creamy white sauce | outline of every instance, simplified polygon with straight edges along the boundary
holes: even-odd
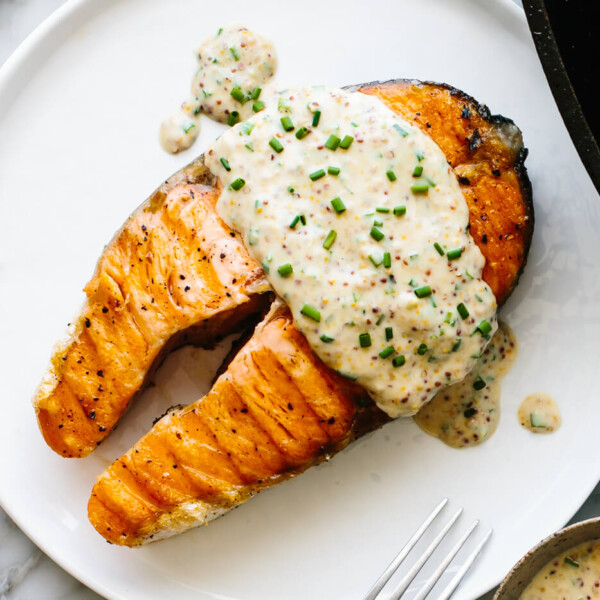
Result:
[[[527,429],[534,433],[550,433],[558,429],[561,424],[561,417],[558,405],[551,395],[544,393],[536,393],[526,397],[518,408],[518,418],[521,425]]]
[[[584,600],[600,598],[600,542],[596,541],[586,542],[568,550],[545,565],[536,575],[519,598],[519,600]]]
[[[231,25],[220,29],[215,36],[205,41],[197,50],[198,68],[191,84],[191,97],[172,115],[163,121],[159,133],[160,143],[167,152],[176,153],[187,149],[195,142],[200,130],[200,112],[220,122],[232,124],[244,120],[262,109],[261,87],[267,84],[274,75],[277,63],[275,51],[272,43],[263,37],[239,25]]]
[[[451,447],[460,448],[477,445],[490,438],[496,429],[500,418],[500,402],[501,382],[516,359],[517,351],[517,343],[514,334],[508,325],[500,321],[498,329],[475,366],[464,380],[449,387],[439,393],[415,415],[414,420],[426,433],[438,438]]]
[[[305,88],[262,95],[268,108],[223,134],[206,152],[206,163],[221,179],[224,187],[218,203],[218,210],[227,223],[242,234],[252,256],[262,263],[273,287],[291,308],[296,325],[325,364],[363,385],[380,408],[392,417],[413,414],[443,388],[464,378],[475,364],[496,329],[496,300],[481,275],[485,260],[468,232],[469,212],[453,172],[440,148],[427,136],[394,113],[373,96],[333,89]]]

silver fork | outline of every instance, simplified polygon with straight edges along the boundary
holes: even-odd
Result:
[[[364,598],[364,600],[375,600],[381,591],[437,516],[448,502],[448,498],[444,498],[417,530],[377,580]],[[461,507],[452,516],[439,533],[417,560],[398,584],[388,600],[397,600],[401,598],[415,577],[455,523],[463,511]],[[454,557],[462,547],[480,522],[476,520],[465,532],[442,561],[438,567],[414,597],[413,600],[424,600],[450,564]],[[447,600],[453,593],[482,550],[492,533],[492,529],[489,529],[478,543],[461,567],[436,600]]]

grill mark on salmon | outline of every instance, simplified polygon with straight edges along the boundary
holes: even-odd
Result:
[[[133,398],[142,388],[167,352],[188,342],[210,348],[221,337],[239,329],[250,315],[263,312],[269,304],[266,295],[270,288],[261,267],[249,256],[239,237],[217,216],[215,205],[219,191],[217,181],[198,160],[168,181],[132,215],[105,250],[92,279],[85,287],[86,303],[74,326],[71,338],[56,351],[49,370],[34,400],[40,428],[48,444],[65,457],[85,457],[109,434]]]

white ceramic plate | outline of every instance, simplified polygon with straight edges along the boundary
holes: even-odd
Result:
[[[480,562],[461,587],[456,598],[472,599],[492,587],[527,548],[565,523],[592,490],[600,475],[597,446],[600,417],[597,401],[600,327],[599,201],[593,187],[579,161],[548,90],[521,11],[507,0],[374,0],[284,4],[266,0],[226,2],[138,0],[80,1],[69,2],[25,42],[0,72],[0,408],[0,501],[11,516],[51,557],[85,583],[109,598],[345,599],[360,598],[416,526],[443,495],[465,508],[461,529],[476,517],[496,531]],[[531,153],[527,162],[534,188],[537,224],[528,266],[515,294],[502,312],[519,337],[520,357],[503,385],[503,417],[494,438],[479,448],[456,451],[423,434],[411,421],[398,421],[358,442],[331,461],[264,494],[206,528],[138,550],[110,547],[93,531],[86,518],[87,498],[96,475],[149,427],[153,419],[172,403],[190,401],[203,391],[214,367],[200,350],[185,350],[171,358],[107,444],[85,460],[64,460],[52,453],[41,439],[29,401],[44,370],[52,345],[83,298],[81,291],[104,244],[127,216],[161,181],[191,159],[191,154],[169,157],[158,147],[157,128],[160,120],[185,98],[194,66],[193,48],[221,25],[236,20],[274,39],[280,57],[279,81],[340,85],[401,76],[450,82],[518,122]],[[554,436],[534,436],[517,425],[516,408],[524,396],[540,390],[554,394],[561,407],[565,424]],[[192,152],[200,152],[220,128],[205,120],[201,139]]]

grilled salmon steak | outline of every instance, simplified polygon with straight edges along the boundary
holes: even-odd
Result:
[[[239,236],[227,227],[215,211],[220,184],[199,158],[166,181],[129,219],[106,248],[86,289],[86,302],[66,341],[57,347],[34,400],[39,426],[49,446],[64,457],[85,457],[102,442],[168,352],[186,343],[210,347],[220,338],[243,327],[266,312],[272,300],[271,289],[262,269],[249,255]],[[166,415],[129,451],[100,476],[89,503],[89,518],[98,531],[111,542],[133,546],[208,522],[263,489],[297,474],[344,447],[349,441],[389,421],[359,387],[328,369],[311,350],[303,336],[295,329],[289,311],[277,303],[219,377],[208,395],[186,408]],[[525,264],[533,230],[531,190],[524,165],[526,154],[519,129],[509,120],[493,114],[464,93],[442,84],[398,80],[354,86],[355,91],[378,96],[387,106],[422,129],[438,144],[455,172],[469,208],[470,232],[486,260],[483,276],[501,305],[511,293]]]
[[[294,327],[290,312],[277,301],[206,395],[188,407],[171,412],[157,422],[149,433],[99,477],[88,504],[89,519],[101,535],[114,544],[137,546],[208,522],[265,488],[296,475],[338,451],[355,438],[384,424],[390,418],[377,408],[361,388],[325,366]],[[401,80],[355,86],[358,92],[377,95],[389,107],[424,130],[440,146],[457,175],[470,212],[470,232],[487,261],[483,274],[501,306],[513,289],[524,266],[533,230],[533,211],[530,186],[524,165],[526,154],[519,129],[509,119],[490,115],[488,109],[463,93],[445,85]],[[242,279],[244,268],[235,273],[228,271],[231,294],[235,283],[237,300],[225,307],[236,326],[258,304],[268,286],[235,237],[231,237],[240,266],[244,261],[252,266],[250,279]],[[90,448],[91,433],[80,434],[76,421],[69,421],[69,446],[61,435],[51,437],[47,431],[68,417],[62,399],[52,400],[52,392],[44,397],[44,412],[38,407],[43,431],[55,448],[69,448],[65,455],[83,455],[72,448]],[[75,386],[80,372],[72,362],[62,365],[61,375]],[[209,209],[201,214],[219,228],[212,238],[231,235]],[[85,433],[99,423],[86,417],[87,404],[76,413]],[[205,326],[223,333],[224,321],[219,310],[201,318],[218,320],[217,326]],[[123,365],[122,349],[106,348],[103,355]],[[181,252],[183,262],[194,258],[193,244]],[[164,303],[172,292],[181,295],[181,287],[162,289]],[[136,361],[138,388],[147,375]],[[120,415],[110,402],[103,402],[107,414]],[[107,334],[106,343],[122,339],[122,333]],[[197,222],[197,231],[209,231],[205,224]],[[101,364],[107,378],[109,359]],[[217,192],[203,187],[207,198]]]
[[[85,287],[86,301],[68,340],[55,350],[51,363],[34,401],[40,428],[48,445],[64,457],[83,457],[93,451],[109,433],[166,353],[187,343],[210,347],[220,338],[239,329],[251,314],[263,311],[268,307],[269,284],[261,267],[250,257],[241,240],[217,215],[215,205],[219,192],[217,179],[197,160],[169,179],[132,215],[106,248],[97,265],[93,278]]]

